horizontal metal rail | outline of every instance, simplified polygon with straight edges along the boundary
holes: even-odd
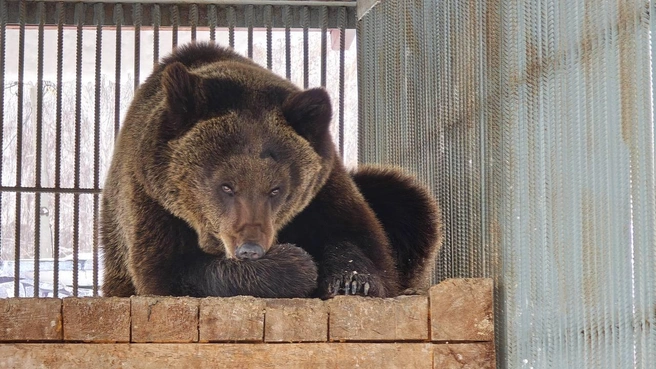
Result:
[[[42,187],[24,187],[0,186],[0,192],[32,193],[58,193],[81,194],[100,194],[103,189],[83,188],[64,188]]]
[[[277,1],[275,0],[189,0],[146,0],[131,2],[123,0],[89,0],[85,1],[73,0],[26,0],[26,2],[64,3],[79,3],[81,2],[91,4],[99,3],[106,4],[112,4],[119,3],[128,5],[132,3],[151,4],[178,4],[176,5],[189,4],[226,5],[243,5],[264,6],[268,5],[277,6],[298,6],[319,7],[323,6],[334,7],[356,7],[357,1],[322,1],[286,0]],[[8,0],[8,2],[18,2],[18,0]]]
[[[216,19],[214,27],[261,28],[283,29],[288,27],[292,29],[312,28],[317,29],[324,26],[330,29],[344,28],[356,29],[356,2],[330,1],[264,1],[256,2],[258,6],[238,1],[174,1],[170,0],[130,2],[114,1],[75,1],[67,0],[62,2],[49,0],[42,1],[28,0],[22,3],[15,0],[5,0],[6,25],[10,28],[20,24],[20,7],[23,3],[25,13],[24,26],[29,28],[39,24],[35,16],[39,10],[39,6],[45,6],[46,17],[42,20],[44,27],[57,26],[59,21],[55,16],[57,6],[64,10],[63,19],[63,26],[78,26],[77,17],[81,17],[83,27],[94,27],[99,24],[104,27],[116,25],[114,10],[114,6],[123,6],[122,26],[128,29],[137,24],[145,29],[152,27],[151,20],[155,18],[159,19],[158,27],[193,27],[208,27],[209,19]],[[100,9],[104,16],[99,18],[95,8],[102,3],[107,4]],[[340,11],[346,9],[346,23],[342,25]],[[193,8],[196,15],[197,25],[190,18]],[[265,13],[265,8],[273,8],[269,17]],[[141,14],[135,15],[133,10],[138,7]],[[76,8],[78,4],[84,5],[81,9]],[[177,18],[172,17],[174,13],[178,14]],[[230,24],[230,18],[234,23]],[[135,18],[140,15],[140,19]]]

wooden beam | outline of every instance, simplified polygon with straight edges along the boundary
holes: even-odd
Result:
[[[248,343],[236,344],[50,344],[0,344],[0,367],[9,369],[46,367],[50,369],[67,368],[150,368],[157,369],[169,367],[176,368],[278,368],[306,368],[311,369],[334,368],[408,368],[419,369],[494,368],[493,353],[490,343],[484,344],[479,343],[451,345],[424,343],[313,343],[279,344]],[[440,365],[433,366],[434,361]]]

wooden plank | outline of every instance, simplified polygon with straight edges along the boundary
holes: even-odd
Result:
[[[69,368],[140,368],[144,369],[179,368],[252,368],[256,369],[283,368],[287,369],[302,368],[312,369],[335,368],[402,368],[425,369],[432,368],[433,354],[433,345],[429,343],[317,343],[277,344],[248,343],[232,344],[94,344],[76,343],[78,344],[10,344],[0,345],[0,367],[10,369],[38,368],[45,367],[50,369]]]
[[[199,322],[200,342],[262,342],[264,335],[264,326],[265,300],[252,297],[242,296],[227,298],[219,298],[213,297],[201,299],[200,304]]]
[[[131,301],[131,326],[132,342],[198,342],[198,315],[199,299],[186,297],[162,297],[132,296]]]
[[[328,311],[327,307],[323,301],[318,299],[271,299],[266,301],[265,326],[264,342],[326,342],[328,338]]]
[[[10,298],[6,299],[0,299],[0,341],[62,341],[62,327],[61,300],[49,298]]]
[[[353,296],[337,296],[328,302],[330,315],[330,341],[389,341],[412,340],[428,340],[428,296],[401,296],[396,298],[384,299]]]
[[[356,341],[381,342],[395,341],[472,342],[488,342],[493,340],[492,279],[452,279],[430,288],[430,306],[427,296],[403,296],[392,299],[367,298],[354,296],[340,296],[327,301],[312,299],[259,299],[248,297],[206,299],[136,296],[118,303],[109,298],[65,299],[62,318],[62,299],[0,299],[0,341],[22,342],[33,341],[55,341],[124,342],[131,333],[131,342],[196,342],[200,339],[204,342],[322,342],[327,340],[342,342]],[[129,335],[125,331],[126,322],[131,322]]]
[[[434,369],[492,369],[496,368],[495,361],[495,352],[493,342],[487,343],[450,344],[434,345]]]
[[[430,297],[431,341],[447,341],[451,342],[464,341],[492,341],[494,337],[493,306],[493,284],[492,279],[449,279],[431,287],[429,293]]]
[[[130,298],[76,298],[72,297],[63,299],[64,340],[69,341],[100,342],[130,342]]]

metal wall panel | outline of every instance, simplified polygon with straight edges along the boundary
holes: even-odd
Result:
[[[569,0],[405,1],[381,1],[359,20],[360,161],[397,164],[410,169],[431,186],[441,203],[445,221],[446,240],[436,264],[435,281],[450,277],[489,276],[495,279],[496,341],[500,368],[652,368],[656,360],[656,189],[654,181],[653,51],[654,5],[646,0]]]

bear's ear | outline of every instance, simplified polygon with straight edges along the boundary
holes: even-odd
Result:
[[[329,94],[322,88],[314,88],[300,92],[291,94],[285,101],[282,108],[284,116],[297,133],[308,140],[314,146],[321,145],[325,141],[325,136],[329,134],[329,127],[332,116],[332,109]]]
[[[190,73],[184,65],[178,61],[165,67],[162,74],[161,83],[166,95],[168,109],[171,113],[185,115],[185,116],[194,115],[196,107],[200,105],[198,100],[200,96],[198,92],[202,83],[200,78]]]

